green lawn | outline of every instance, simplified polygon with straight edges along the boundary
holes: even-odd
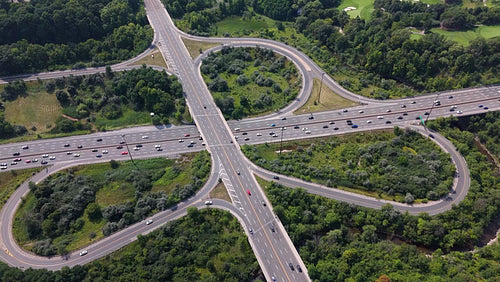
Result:
[[[248,35],[252,32],[271,27],[274,27],[273,20],[260,15],[249,20],[244,20],[240,17],[233,17],[227,18],[221,21],[216,23],[217,29],[217,36],[224,36],[224,34],[239,35]]]
[[[123,109],[123,113],[121,117],[111,120],[101,116],[97,116],[95,123],[96,126],[102,130],[109,130],[121,128],[128,126],[135,125],[148,125],[153,124],[149,112],[138,112],[131,109]]]
[[[190,54],[191,58],[195,58],[199,56],[200,54],[200,49],[203,53],[203,51],[221,44],[219,43],[215,43],[198,41],[184,38],[182,38],[184,44],[188,50]]]
[[[449,31],[443,30],[439,28],[435,28],[431,29],[431,32],[440,34],[445,36],[451,40],[459,43],[466,46],[470,43],[470,41],[480,36],[481,36],[487,39],[495,37],[500,35],[500,25],[496,25],[494,26],[480,26],[470,30],[466,31]]]
[[[313,81],[313,87],[312,92],[307,101],[302,107],[294,112],[296,114],[300,114],[321,111],[344,108],[353,106],[357,105],[357,103],[344,98],[334,92],[324,84],[322,85],[321,90],[321,94],[319,104],[318,100],[320,85],[321,84],[319,79],[315,78]]]
[[[343,10],[348,7],[355,7],[356,9],[348,11],[347,12],[348,15],[352,18],[354,18],[358,16],[362,19],[369,20],[372,12],[374,10],[373,5],[374,0],[343,0],[339,6],[339,10]]]

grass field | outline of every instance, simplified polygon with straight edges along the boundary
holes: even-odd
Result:
[[[465,46],[469,45],[470,41],[480,36],[481,36],[487,39],[495,37],[500,35],[500,25],[496,25],[494,26],[480,26],[468,31],[449,31],[443,30],[439,28],[435,28],[431,29],[431,32],[440,34],[445,36],[449,39],[453,41],[457,42]]]
[[[16,100],[5,102],[5,116],[6,120],[13,124],[22,125],[26,127],[30,134],[37,133],[42,133],[47,131],[54,126],[57,118],[61,116],[62,112],[62,108],[59,103],[55,95],[47,93],[39,83],[35,81],[26,83],[28,87],[27,95],[18,97]],[[33,131],[31,130],[34,125],[37,130]]]
[[[373,0],[343,0],[339,6],[339,10],[343,10],[348,7],[355,7],[356,9],[348,11],[347,12],[348,15],[352,18],[354,18],[358,16],[362,19],[367,20],[369,20],[372,12],[373,12],[374,8],[373,7]]]
[[[94,124],[99,128],[109,130],[121,128],[133,125],[150,125],[152,122],[149,112],[137,112],[130,109],[122,109],[122,116],[116,119],[111,120],[101,116],[97,116]]]
[[[0,210],[6,202],[12,193],[25,181],[35,173],[41,170],[41,168],[29,168],[31,169],[17,170],[12,170],[8,172],[0,172]]]
[[[217,36],[224,36],[224,34],[230,34],[234,36],[239,36],[250,35],[252,32],[257,31],[271,27],[274,27],[274,21],[266,17],[260,15],[248,20],[244,20],[240,17],[232,17],[228,18],[216,23],[217,29]]]
[[[216,198],[228,201],[229,202],[231,202],[231,199],[223,182],[219,183],[218,183],[214,189],[210,191],[209,195],[210,195],[211,198]]]
[[[343,108],[349,107],[357,105],[357,103],[344,98],[340,96],[334,92],[324,84],[322,85],[321,90],[321,95],[319,103],[317,102],[319,93],[320,85],[321,84],[319,79],[315,78],[313,82],[313,87],[312,92],[307,101],[306,104],[294,112],[294,114],[300,114],[321,111]]]
[[[203,51],[221,44],[217,43],[204,42],[182,38],[183,41],[190,54],[191,58],[195,58],[199,56],[200,54],[200,49]]]
[[[167,68],[167,65],[158,48],[156,48],[151,51],[149,55],[134,63],[133,65],[137,65],[141,66],[141,65],[145,64],[149,66],[153,65],[162,67]]]

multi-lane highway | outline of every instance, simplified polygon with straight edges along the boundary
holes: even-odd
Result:
[[[206,87],[199,72],[199,58],[193,63],[180,39],[180,35],[201,40],[181,33],[173,24],[166,11],[158,0],[146,0],[145,4],[148,17],[155,31],[155,39],[172,72],[178,76],[183,85],[188,105],[197,125],[168,128],[143,127],[89,135],[4,145],[0,145],[0,163],[7,163],[6,169],[15,169],[38,165],[47,165],[47,170],[34,176],[31,180],[38,182],[51,173],[71,165],[106,161],[113,159],[144,158],[208,149],[212,156],[212,175],[203,189],[192,198],[174,209],[154,215],[154,224],[138,223],[88,247],[89,254],[80,258],[76,252],[67,257],[42,258],[21,250],[12,237],[11,228],[12,218],[22,196],[29,192],[26,183],[16,191],[3,208],[0,215],[0,247],[5,251],[0,253],[1,259],[13,266],[55,269],[86,263],[111,252],[129,243],[139,234],[148,232],[165,222],[183,216],[188,206],[203,206],[203,200],[218,178],[222,178],[232,200],[232,205],[215,199],[213,205],[232,211],[243,225],[256,256],[268,280],[274,277],[281,281],[308,281],[307,271],[285,230],[273,213],[270,204],[256,182],[253,172],[270,179],[274,174],[250,164],[241,153],[238,144],[247,143],[253,144],[336,134],[389,127],[393,125],[405,126],[419,122],[415,118],[457,115],[467,115],[500,109],[500,87],[489,87],[437,93],[411,99],[380,101],[364,98],[343,89],[326,75],[324,83],[341,95],[364,104],[354,108],[316,113],[309,115],[291,116],[292,111],[304,104],[311,87],[311,78],[323,76],[323,71],[302,53],[284,44],[262,39],[205,39],[236,46],[259,46],[273,49],[294,61],[303,76],[303,89],[297,100],[286,108],[270,116],[226,123]],[[455,150],[451,143],[438,134],[434,134],[434,140],[449,152],[457,167],[459,176],[455,180],[456,194],[451,194],[450,199],[414,206],[392,203],[396,209],[435,214],[445,211],[465,197],[468,187],[468,171],[464,160]],[[304,187],[313,193],[368,207],[378,208],[386,202],[309,183],[286,177],[280,177],[280,182],[293,187]],[[42,75],[41,77],[57,77],[63,75],[85,73],[78,71]],[[440,105],[435,106],[435,100],[440,100]],[[20,158],[17,164],[13,164],[15,158]],[[302,272],[297,271],[297,265],[301,266]]]

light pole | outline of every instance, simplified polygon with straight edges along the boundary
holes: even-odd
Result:
[[[320,104],[320,97],[322,89],[323,80],[325,73],[323,72],[321,76],[320,84],[320,88],[319,90],[317,103]]]
[[[283,137],[284,127],[281,127],[281,131],[280,142],[280,147],[279,154],[281,158],[282,148],[282,143]]]
[[[135,163],[132,157],[131,152],[129,149],[128,143],[126,142],[125,138],[125,134],[123,134],[121,135],[123,142],[124,140],[125,145],[127,149],[127,151],[131,161],[136,168],[139,169]]]

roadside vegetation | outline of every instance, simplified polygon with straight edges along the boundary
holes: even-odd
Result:
[[[13,192],[25,181],[30,177],[31,177],[33,173],[36,173],[42,169],[40,168],[29,168],[31,169],[17,170],[13,170],[6,172],[0,172],[0,211],[3,207],[3,206],[7,201]]]
[[[309,113],[328,110],[345,108],[354,106],[358,105],[357,103],[347,99],[339,95],[334,92],[326,85],[321,83],[320,79],[314,78],[313,83],[313,87],[310,95],[307,101],[301,108],[297,109],[294,113],[299,114]]]
[[[396,126],[393,132],[383,131],[351,134],[306,140],[300,140],[283,143],[283,152],[279,154],[280,144],[244,145],[242,149],[246,156],[257,165],[280,174],[288,175],[328,186],[402,202],[413,203],[415,199],[436,200],[450,192],[453,180],[455,169],[448,154],[444,152],[435,144],[415,131],[401,129]]]
[[[296,97],[301,86],[301,82],[295,65],[284,57],[276,54],[271,49],[253,48],[240,48],[225,47],[219,52],[210,54],[202,61],[201,72],[209,89],[214,97],[215,102],[226,118],[239,119],[245,117],[268,113],[279,109],[285,106]]]
[[[349,13],[361,13],[362,18],[352,18],[339,7],[343,7],[340,1],[328,2],[286,0],[282,1],[273,0],[269,1],[252,1],[252,7],[246,6],[239,15],[223,13],[229,4],[221,2],[210,8],[200,8],[198,12],[177,15],[179,27],[188,32],[203,35],[216,35],[222,32],[224,36],[255,36],[282,41],[300,49],[312,58],[344,87],[354,92],[377,99],[385,99],[417,95],[423,93],[499,83],[498,68],[498,51],[500,44],[500,38],[490,31],[491,36],[479,37],[470,41],[467,46],[448,40],[445,36],[432,32],[433,28],[442,27],[447,30],[464,31],[473,29],[475,25],[483,25],[482,29],[490,29],[500,24],[499,7],[495,5],[470,9],[459,5],[439,3],[428,4],[412,1],[383,0],[365,1],[357,5],[365,7],[373,6],[373,13],[369,9],[353,10]],[[424,35],[419,37],[412,35],[411,27]],[[203,27],[201,34],[199,27]]]
[[[43,0],[39,1],[0,1],[0,76],[73,68],[77,69],[89,66],[99,66],[119,62],[134,57],[146,49],[150,44],[153,38],[153,31],[149,26],[142,2],[138,0],[104,0],[86,1],[80,0],[74,1],[66,0],[56,1]]]
[[[39,281],[140,281],[253,281],[257,279],[263,279],[260,268],[244,233],[238,221],[228,212],[212,209],[206,209],[199,211],[195,209],[188,209],[188,215],[178,220],[168,223],[147,235],[143,236],[138,236],[138,240],[104,258],[82,266],[78,265],[72,268],[66,268],[53,272],[42,269],[31,269],[23,270],[0,263],[0,280],[5,281]]]
[[[114,72],[108,71],[104,74],[98,74],[64,77],[51,80],[26,83],[20,80],[15,81],[6,85],[0,95],[3,100],[4,112],[0,112],[0,139],[8,138],[25,135],[32,135],[35,139],[58,134],[77,132],[88,132],[95,130],[103,131],[132,125],[149,124],[179,123],[186,119],[191,119],[182,94],[182,87],[176,77],[144,67],[124,72]],[[155,113],[154,117],[150,116],[151,111]]]
[[[21,246],[40,255],[64,254],[77,249],[147,217],[153,213],[164,210],[193,195],[204,183],[210,171],[210,156],[205,150],[201,153],[184,155],[180,159],[174,160],[161,158],[146,160],[136,160],[135,163],[111,161],[107,163],[75,167],[50,177],[38,186],[30,182],[30,192],[21,205],[16,214],[13,226],[14,236]]]

